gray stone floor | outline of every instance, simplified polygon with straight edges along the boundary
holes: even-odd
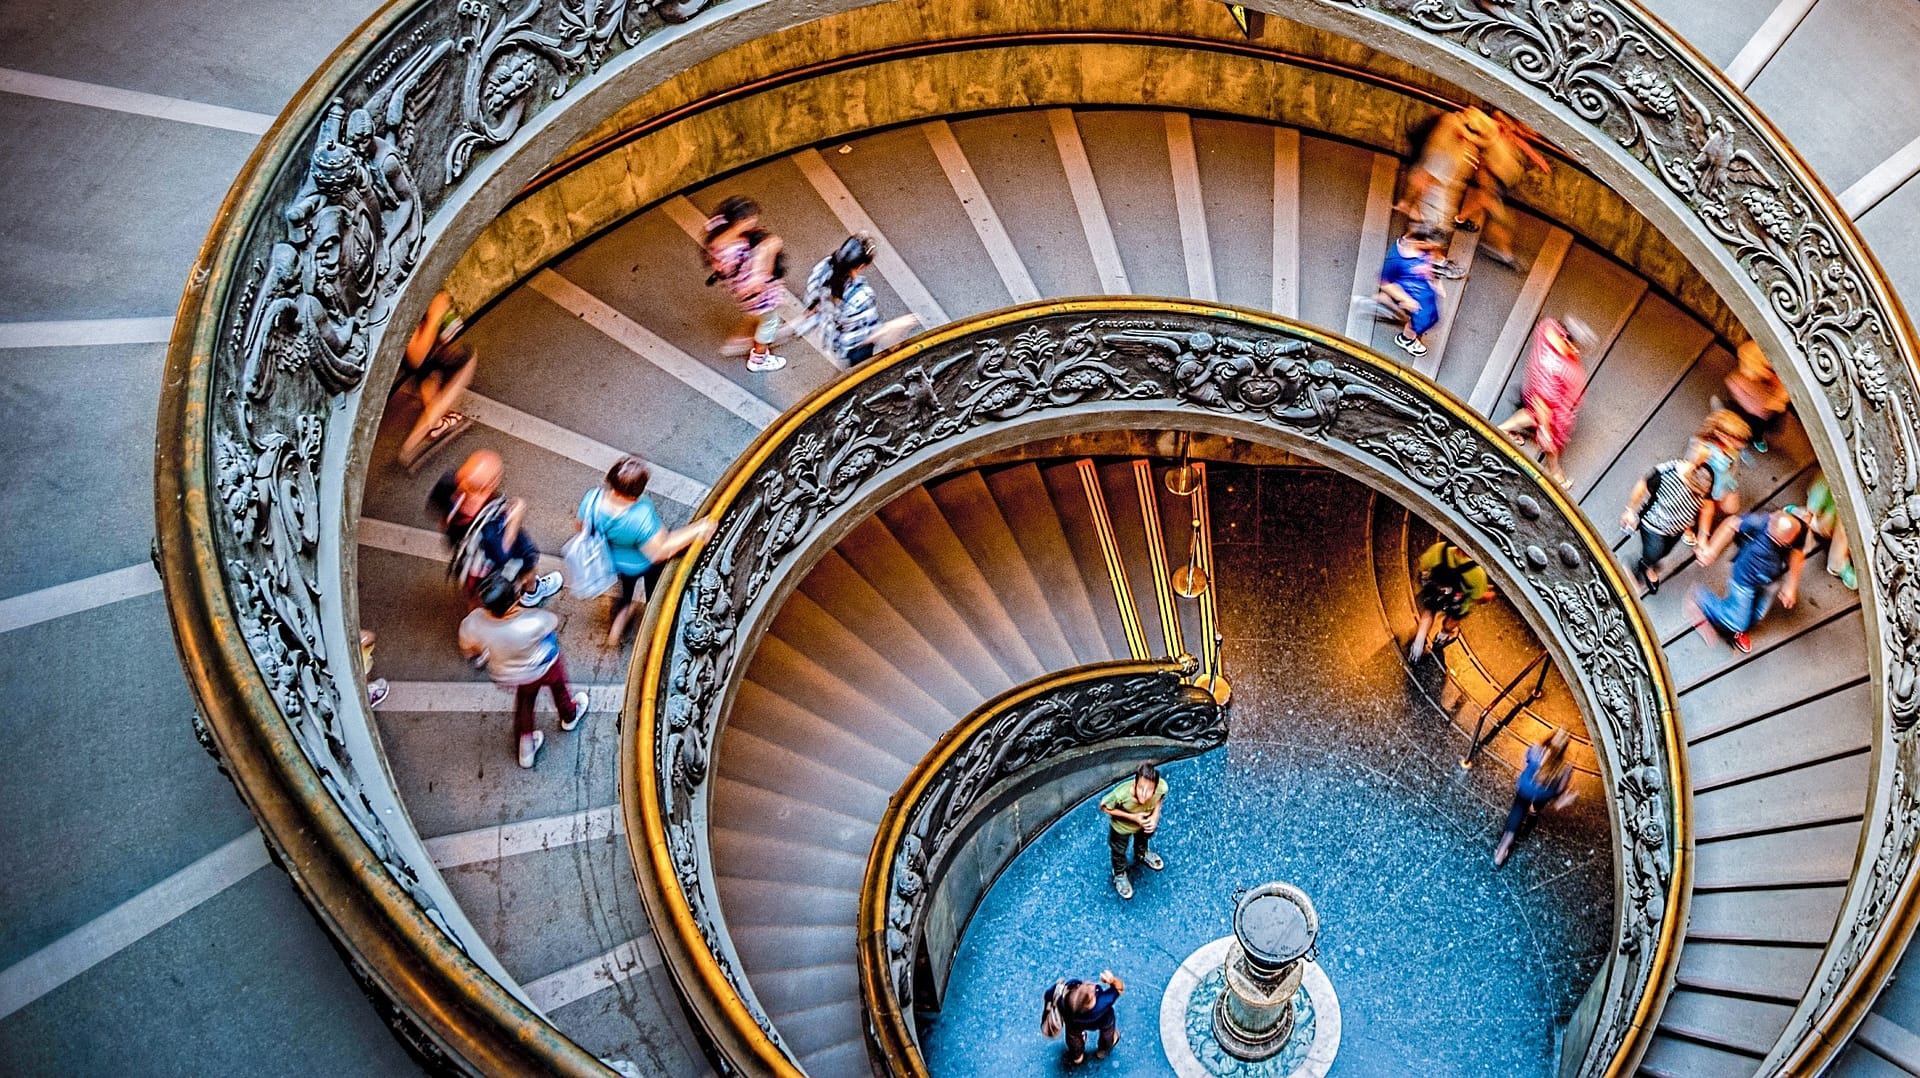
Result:
[[[1611,927],[1611,860],[1604,809],[1590,800],[1541,826],[1498,871],[1488,857],[1511,794],[1512,771],[1456,767],[1464,739],[1409,678],[1381,616],[1367,537],[1367,490],[1330,472],[1269,470],[1261,474],[1257,541],[1221,546],[1217,559],[1222,628],[1237,699],[1227,748],[1166,769],[1171,799],[1155,846],[1169,862],[1164,873],[1140,872],[1135,899],[1122,903],[1107,884],[1104,820],[1089,803],[1072,812],[1017,859],[985,899],[956,956],[947,1004],[922,1040],[936,1075],[1065,1071],[1058,1048],[1033,1034],[1038,996],[1056,976],[1089,977],[1107,967],[1126,979],[1121,1045],[1111,1059],[1085,1067],[1088,1074],[1146,1076],[1167,1072],[1158,1037],[1159,999],[1174,968],[1204,943],[1229,933],[1233,891],[1277,878],[1305,888],[1323,918],[1319,958],[1340,997],[1345,1029],[1336,1071],[1359,1075],[1544,1075],[1551,1072],[1556,1024],[1565,1020],[1604,956]]]

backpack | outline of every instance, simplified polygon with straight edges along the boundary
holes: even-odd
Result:
[[[1064,1021],[1060,1009],[1060,1003],[1066,993],[1066,981],[1061,979],[1048,991],[1045,997],[1041,1021],[1041,1033],[1049,1039],[1063,1035]]]
[[[505,513],[505,500],[496,498],[481,509],[470,522],[461,538],[455,544],[447,568],[447,576],[459,582],[464,589],[473,590],[488,577],[499,571],[502,567],[495,564],[485,551],[483,539],[484,528]]]

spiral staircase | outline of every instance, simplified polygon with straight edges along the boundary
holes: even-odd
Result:
[[[320,56],[316,42],[264,8],[248,23],[182,11],[155,28],[140,11],[103,11],[89,28],[6,16],[37,50],[12,57],[1,91],[14,178],[4,296],[17,484],[7,513],[88,541],[14,552],[4,691],[14,739],[11,862],[66,865],[8,883],[1,1056],[16,1073],[231,1071],[270,1055],[288,1069],[408,1073],[417,1066],[386,1035],[275,872],[253,831],[184,734],[189,712],[144,557],[144,491],[101,463],[144,454],[164,318],[217,195],[270,112]],[[1187,296],[1289,313],[1393,355],[1388,336],[1349,303],[1394,234],[1395,159],[1318,133],[1182,111],[1056,108],[997,112],[860,134],[771,159],[653,206],[505,292],[469,330],[483,361],[469,410],[480,423],[456,449],[499,448],[547,546],[568,532],[573,501],[620,451],[646,455],[670,523],[681,523],[764,425],[838,372],[803,344],[784,373],[754,377],[714,353],[729,305],[701,284],[690,229],[726,193],[752,192],[802,266],[854,227],[873,230],[887,253],[874,274],[881,307],[938,324],[1026,300],[1108,291]],[[1183,508],[1142,490],[1133,460],[1061,458],[956,471],[887,505],[848,535],[799,584],[755,654],[715,765],[714,851],[722,904],[748,979],[810,1074],[866,1073],[851,928],[874,823],[903,774],[950,723],[996,693],[1051,669],[1134,653],[1116,592],[1154,619],[1163,590],[1150,512],[1177,538]],[[636,899],[615,784],[623,655],[604,649],[598,609],[561,600],[569,662],[598,712],[578,733],[556,737],[534,772],[511,767],[503,697],[460,664],[447,639],[459,613],[421,509],[432,471],[410,478],[391,466],[403,402],[375,440],[361,506],[358,621],[380,634],[372,671],[394,684],[376,719],[392,780],[463,917],[536,1011],[592,1054],[644,1073],[701,1074],[709,1067]],[[1799,606],[1762,624],[1750,656],[1707,645],[1685,624],[1684,590],[1713,575],[1689,564],[1647,606],[1679,691],[1694,804],[1695,891],[1676,983],[1642,1071],[1670,1075],[1752,1074],[1809,990],[1860,858],[1876,725],[1859,600],[1811,564]],[[1566,463],[1579,507],[1604,526],[1647,467],[1674,454],[1732,363],[1704,318],[1583,237],[1577,223],[1521,214],[1518,274],[1455,246],[1467,269],[1420,369],[1495,419],[1515,386],[1522,336],[1538,314],[1576,314],[1601,331],[1587,411]],[[1778,123],[1858,222],[1897,285],[1920,290],[1909,213],[1920,190],[1897,91],[1843,109],[1835,70],[1909,86],[1920,22],[1900,4],[1790,0],[1777,6],[1655,5]],[[1920,1074],[1920,999],[1896,975],[1830,1073]],[[1797,424],[1741,471],[1743,500],[1776,506],[1803,499],[1814,455]],[[223,59],[184,73],[160,58],[182,36]],[[1103,503],[1128,586],[1120,589],[1097,542]],[[1276,176],[1298,193],[1292,232],[1275,230]],[[1382,592],[1390,625],[1404,619],[1406,597]],[[1146,640],[1156,654],[1176,635],[1164,621]],[[212,97],[226,112],[176,108]]]

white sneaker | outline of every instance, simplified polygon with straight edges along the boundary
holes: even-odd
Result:
[[[565,580],[560,572],[556,571],[542,575],[537,578],[533,589],[522,593],[519,602],[525,606],[537,606],[561,590]]]
[[[787,366],[787,360],[779,355],[771,353],[758,354],[750,353],[746,361],[746,366],[749,371],[755,373],[765,373],[779,370]]]
[[[574,707],[573,717],[570,721],[564,719],[559,722],[559,729],[563,731],[570,731],[576,728],[589,710],[589,693],[584,690],[575,690],[570,697]]]
[[[368,693],[368,708],[376,708],[388,696],[390,689],[389,682],[384,678],[377,678],[367,683]]]
[[[544,733],[540,731],[534,731],[531,735],[523,736],[520,740],[518,763],[521,768],[530,769],[534,767],[540,752],[544,745]]]

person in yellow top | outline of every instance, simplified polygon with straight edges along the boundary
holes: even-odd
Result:
[[[1115,787],[1102,798],[1099,809],[1110,818],[1109,842],[1113,884],[1121,899],[1132,899],[1133,889],[1128,873],[1128,846],[1132,844],[1136,860],[1156,872],[1164,868],[1163,857],[1149,849],[1150,838],[1157,829],[1167,792],[1167,784],[1152,763],[1142,763],[1131,777]]]

